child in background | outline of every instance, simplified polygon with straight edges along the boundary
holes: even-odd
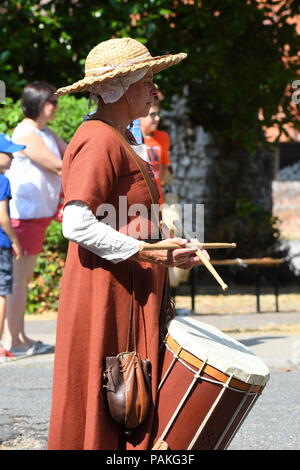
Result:
[[[11,192],[9,180],[3,173],[10,167],[13,158],[12,153],[18,151],[23,150],[26,146],[14,144],[5,134],[0,134],[0,340],[2,336],[4,325],[7,296],[12,293],[13,264],[12,261],[12,250],[14,250],[17,259],[22,256],[22,248],[14,231],[11,224],[9,210],[9,199],[11,199]],[[14,358],[14,354],[4,349],[0,342],[0,363],[10,358]]]
[[[160,119],[160,107],[158,98],[154,99],[154,100],[147,117],[140,118],[140,128],[142,133],[143,143],[146,144],[148,156],[160,195],[160,204],[165,203],[163,185],[169,185],[170,174],[171,170],[171,164],[169,155],[170,145],[170,139],[168,133],[164,131],[158,130]]]

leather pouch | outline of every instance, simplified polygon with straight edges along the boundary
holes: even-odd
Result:
[[[137,351],[136,342],[136,315],[137,305],[135,296],[134,281],[134,262],[132,265],[132,295],[129,316],[129,323],[127,337],[126,351],[120,353],[116,356],[109,356],[104,358],[104,369],[103,386],[106,391],[106,396],[108,408],[111,416],[116,423],[122,426],[126,429],[133,429],[139,426],[147,417],[151,403],[151,362],[147,359],[142,359],[140,355]],[[133,347],[130,351],[130,344],[131,336],[133,339]]]
[[[120,353],[116,356],[105,358],[104,386],[106,389],[106,394],[109,411],[114,421],[127,429],[132,429],[138,427],[146,418],[150,409],[151,397],[151,365],[148,359],[142,360],[139,353],[133,351]]]

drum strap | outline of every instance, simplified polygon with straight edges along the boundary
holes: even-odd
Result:
[[[150,195],[151,201],[154,206],[153,209],[159,204],[155,204],[156,196],[155,188],[154,187],[155,183],[151,179],[146,169],[142,159],[136,154],[130,145],[121,133],[115,128],[105,121],[98,118],[91,117],[87,120],[96,120],[101,122],[105,126],[109,127],[114,133],[116,137],[119,141],[126,149],[142,174],[148,189]],[[159,228],[160,228],[159,217],[154,209],[154,214]]]
[[[130,340],[131,334],[133,337],[133,350],[136,351],[136,299],[135,295],[134,276],[134,263],[132,263],[131,275],[132,283],[132,292],[130,308],[129,324],[128,327],[127,338],[126,351],[130,351]]]
[[[152,181],[143,161],[134,151],[130,145],[120,132],[108,123],[98,118],[91,117],[89,120],[99,120],[104,126],[108,126],[114,133],[119,142],[124,146],[140,171],[146,184],[150,197],[153,208],[153,211],[151,211],[154,215],[159,232],[159,239],[163,239],[164,224],[160,220],[160,215],[155,208],[159,208],[159,204],[155,202],[157,198],[155,187],[156,183]],[[169,284],[168,269],[166,269],[166,273],[163,290],[160,313],[160,334],[164,337],[166,333],[166,326],[168,321],[174,316],[172,312],[173,308],[171,300],[170,289]]]
[[[140,313],[136,297],[135,280],[135,262],[132,262],[131,273],[131,287],[132,293],[130,305],[130,309],[128,329],[127,334],[126,351],[132,351],[131,344],[131,339],[132,341],[133,350],[137,352],[136,330],[137,332],[137,317]],[[146,357],[148,357],[147,343],[146,336],[146,328],[144,328],[145,338],[145,349]]]
[[[113,128],[116,136],[121,143],[125,146],[136,165],[139,169],[142,175],[147,186],[153,207],[154,211],[153,211],[157,226],[159,230],[159,238],[163,239],[164,224],[160,220],[160,215],[155,209],[160,206],[155,203],[156,195],[154,187],[155,183],[151,179],[143,161],[133,150],[129,144],[119,131]],[[161,346],[163,346],[163,340],[166,334],[167,329],[167,325],[170,319],[174,318],[174,307],[171,300],[168,269],[166,269],[165,277],[162,296],[160,312],[160,329]]]

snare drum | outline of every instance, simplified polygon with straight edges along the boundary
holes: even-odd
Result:
[[[264,388],[269,378],[269,370],[263,362],[242,344],[214,327],[191,318],[174,318],[169,324],[168,333],[166,337],[161,379],[159,387],[156,416],[152,433],[152,449],[191,450],[202,450],[225,449],[228,445]]]

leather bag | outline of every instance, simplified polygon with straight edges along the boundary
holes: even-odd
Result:
[[[105,364],[106,370],[104,374],[107,402],[110,413],[114,421],[127,429],[132,429],[138,427],[146,418],[150,409],[151,397],[151,378],[150,374],[151,366],[149,359],[142,360],[140,354],[135,351],[119,353],[118,356],[105,358]]]
[[[126,351],[118,354],[117,356],[105,357],[103,386],[106,391],[106,397],[109,411],[111,416],[116,423],[122,426],[126,429],[133,429],[139,426],[147,418],[151,403],[151,362],[147,359],[142,359],[140,355],[136,350],[136,334],[135,313],[136,305],[134,289],[134,262],[132,268],[132,293]],[[133,336],[133,351],[129,350],[130,337]]]

